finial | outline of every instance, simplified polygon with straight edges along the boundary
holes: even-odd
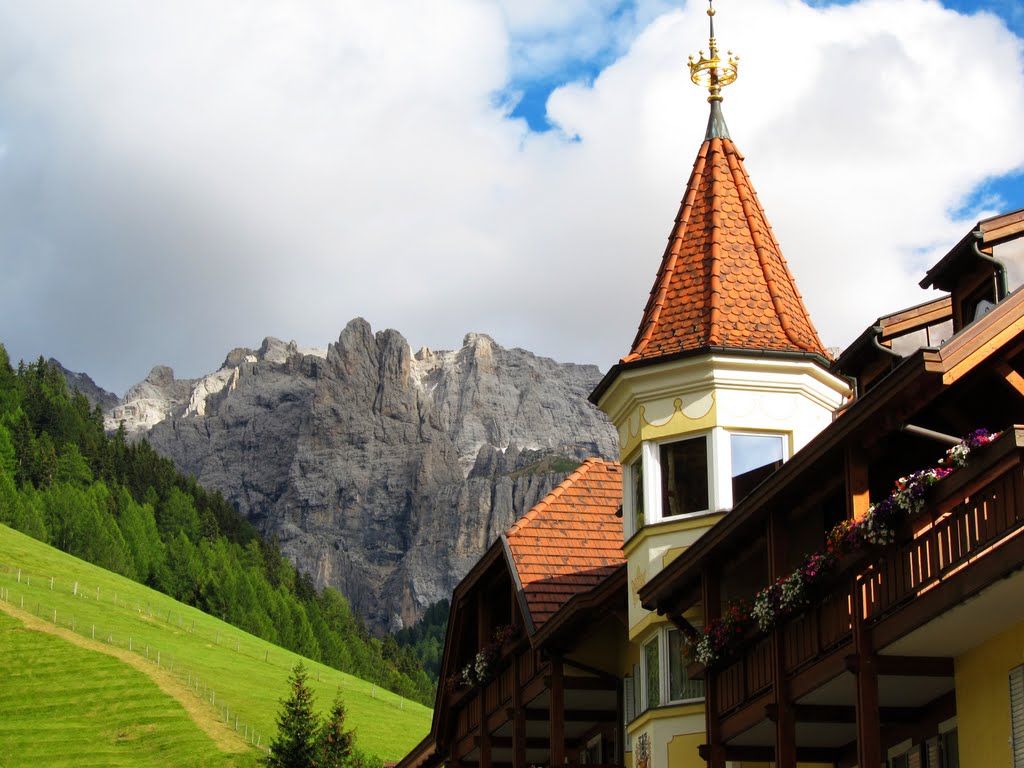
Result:
[[[703,51],[699,51],[699,60],[695,61],[693,56],[688,57],[692,83],[708,88],[709,94],[708,101],[712,103],[722,101],[721,88],[730,84],[736,80],[739,57],[734,57],[731,51],[727,51],[728,61],[724,64],[718,54],[714,28],[714,19],[715,11],[712,4],[714,0],[709,0],[709,7],[707,11],[710,23],[709,56],[705,59]]]

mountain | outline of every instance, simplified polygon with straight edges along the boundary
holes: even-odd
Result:
[[[373,333],[367,321],[356,318],[326,350],[305,350],[269,337],[258,350],[234,349],[217,372],[197,380],[177,380],[169,368],[157,367],[106,416],[108,430],[123,422],[129,435],[147,436],[154,448],[208,488],[220,491],[265,534],[278,537],[282,551],[319,585],[339,588],[372,626],[391,630],[410,625],[430,605],[446,597],[491,542],[587,456],[617,457],[616,436],[610,423],[585,399],[602,375],[596,367],[557,363],[520,349],[505,349],[483,334],[467,334],[459,351],[412,350],[397,330]]]
[[[50,358],[46,363],[56,369],[62,374],[70,392],[78,391],[84,396],[92,408],[98,406],[105,414],[120,404],[120,400],[117,395],[100,387],[86,373],[73,372],[67,369],[57,360]]]

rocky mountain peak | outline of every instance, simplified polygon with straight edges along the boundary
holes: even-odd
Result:
[[[258,350],[234,349],[218,371],[196,380],[176,380],[169,369],[156,370],[107,415],[108,428],[124,419],[130,432],[147,435],[154,447],[207,487],[219,490],[266,534],[277,535],[285,552],[320,585],[335,585],[373,625],[392,629],[415,619],[429,605],[446,596],[495,537],[535,503],[577,463],[588,456],[617,457],[614,429],[585,399],[602,374],[596,367],[561,364],[520,349],[506,349],[484,334],[469,333],[458,351],[412,350],[403,335],[391,329],[375,333],[363,318],[354,318],[326,350],[307,350],[268,336]]]

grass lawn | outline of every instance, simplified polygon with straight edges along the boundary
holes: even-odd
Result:
[[[228,731],[230,740],[266,746],[275,733],[279,701],[288,694],[287,678],[299,657],[148,588],[73,557],[0,525],[0,606],[30,625],[31,616],[54,631],[72,633],[81,643],[95,643],[111,653],[120,654],[122,660],[106,659],[137,676],[129,661],[161,684],[165,702],[181,702],[207,734]],[[348,727],[355,727],[359,747],[386,760],[399,760],[428,733],[431,710],[366,682],[305,659],[311,685],[321,709],[326,711],[339,687],[348,712]],[[31,662],[31,652],[17,664],[27,672],[10,678],[7,659],[0,660],[0,712],[11,713],[10,703],[34,695],[27,686],[48,667],[62,666],[56,661]],[[52,728],[46,719],[15,719],[20,737],[15,738],[10,723],[0,723],[0,758],[5,768],[22,763],[22,756],[6,750],[8,742],[24,748]],[[127,722],[112,724],[132,735],[117,743],[157,740],[147,721]],[[68,706],[87,713],[94,709],[89,694],[79,691]],[[4,625],[4,637],[39,633],[14,629],[9,618]],[[223,763],[181,762],[167,757],[163,765],[218,765]],[[84,672],[66,673],[88,680],[91,666],[83,665]],[[50,715],[55,724],[65,718],[56,708]],[[6,640],[0,647],[0,656],[8,656]],[[77,662],[65,661],[62,665],[75,671]],[[37,759],[34,765],[60,764]],[[94,765],[118,765],[101,759]],[[149,765],[134,758],[130,765]],[[68,646],[69,641],[49,638]],[[90,764],[77,759],[75,765]]]
[[[0,612],[0,712],[0,763],[7,768],[46,766],[146,767],[187,766],[256,766],[259,754],[238,741],[234,754],[226,754],[194,721],[179,703],[165,694],[148,676],[113,657],[81,647],[53,635],[28,629],[21,621]]]

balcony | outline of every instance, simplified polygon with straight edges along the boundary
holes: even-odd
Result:
[[[1024,618],[1024,434],[1024,429],[1012,429],[973,456],[970,463],[931,488],[925,508],[900,532],[893,544],[848,558],[805,610],[781,622],[770,634],[749,634],[730,657],[707,671],[709,716],[729,759],[774,759],[780,700],[788,707],[795,721],[795,749],[799,759],[838,762],[855,753],[859,665],[870,664],[877,679],[877,705],[880,727],[893,738],[913,725],[955,715],[953,659]]]

